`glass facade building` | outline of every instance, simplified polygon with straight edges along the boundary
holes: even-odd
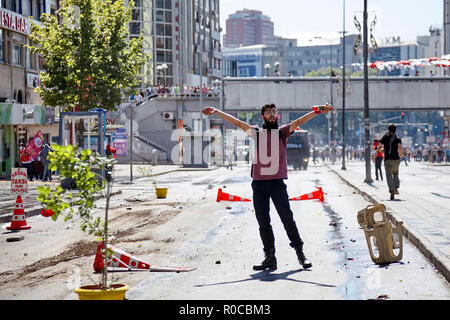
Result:
[[[132,20],[129,25],[130,37],[137,37],[142,31],[144,38],[144,51],[149,57],[142,71],[142,87],[161,84],[169,86],[177,84],[198,85],[201,72],[204,83],[210,83],[216,79],[220,79],[222,74],[222,59],[220,39],[219,0],[135,0],[135,8],[133,12]],[[203,63],[200,67],[200,57],[203,51]]]

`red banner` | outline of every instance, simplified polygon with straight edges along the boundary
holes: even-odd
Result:
[[[31,142],[26,147],[24,152],[26,153],[34,160],[36,159],[43,146],[44,141],[44,137],[41,131],[39,130],[36,134]]]

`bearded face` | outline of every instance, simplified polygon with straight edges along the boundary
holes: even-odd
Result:
[[[268,129],[278,129],[278,113],[276,109],[275,108],[265,109],[263,116],[262,114],[261,116],[264,122],[263,128]]]

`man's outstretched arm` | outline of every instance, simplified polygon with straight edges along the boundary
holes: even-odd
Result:
[[[223,119],[243,130],[244,132],[249,133],[249,130],[253,128],[253,127],[248,124],[247,123],[236,118],[224,112],[213,107],[205,107],[201,112],[206,115],[208,116],[213,114],[217,114],[218,115]]]
[[[290,133],[294,132],[296,128],[305,123],[313,118],[318,114],[322,113],[326,113],[330,112],[333,108],[332,106],[327,103],[323,106],[318,106],[320,107],[320,111],[312,111],[302,116],[295,120],[290,123]]]

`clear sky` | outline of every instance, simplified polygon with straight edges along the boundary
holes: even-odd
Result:
[[[330,39],[339,37],[338,31],[343,31],[343,0],[220,0],[221,25],[223,29],[222,34],[226,34],[226,21],[228,15],[244,8],[258,10],[269,16],[274,23],[275,35],[290,38],[298,38],[299,44],[308,43],[308,40],[318,36]],[[372,33],[379,43],[386,37],[399,36],[402,41],[415,40],[417,35],[428,35],[429,26],[442,27],[443,23],[443,0],[368,0],[369,26],[376,14],[377,23]],[[355,13],[362,26],[364,0],[345,0],[345,27],[348,33],[358,33],[353,21]]]

